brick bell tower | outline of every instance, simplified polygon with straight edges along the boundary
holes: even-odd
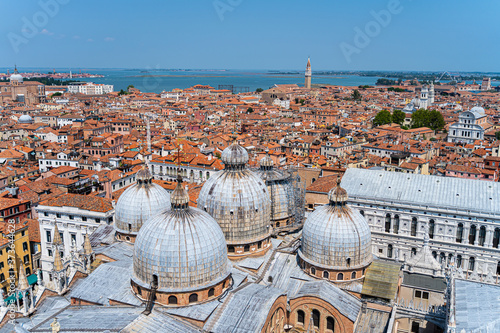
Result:
[[[311,76],[312,74],[311,69],[310,58],[308,58],[305,74],[305,88],[310,89],[311,87]]]

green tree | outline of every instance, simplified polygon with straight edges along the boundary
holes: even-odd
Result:
[[[55,92],[55,93],[51,95],[51,99],[52,98],[59,96],[62,96],[62,93],[60,92]]]
[[[392,117],[391,113],[387,110],[380,110],[382,111],[378,112],[373,121],[373,125],[376,126],[378,126],[391,123],[392,121]]]
[[[355,89],[352,94],[351,96],[353,100],[358,101],[360,101],[362,98],[362,96],[360,92],[356,89]]]
[[[445,124],[444,118],[440,112],[436,110],[431,110],[431,111],[424,109],[419,109],[412,114],[412,128],[427,127],[433,130],[438,130],[444,128]]]
[[[263,89],[262,88],[258,88],[257,87],[256,92],[258,92],[258,93],[263,91]]]
[[[135,88],[134,85],[128,85],[127,90],[129,90],[131,88]]]
[[[431,110],[429,113],[429,121],[427,125],[427,127],[432,128],[430,129],[437,130],[442,129],[445,125],[444,117],[442,115],[438,110]]]
[[[410,127],[415,128],[426,127],[429,122],[429,111],[425,109],[417,109],[412,115],[412,126]]]
[[[118,96],[125,95],[129,94],[128,93],[122,89],[121,89],[119,93],[118,92]]]
[[[246,112],[247,113],[253,113],[254,112],[253,108],[249,107]]]
[[[498,132],[495,132],[495,138],[498,140],[500,140],[500,131],[496,131]]]
[[[394,110],[392,116],[392,122],[397,123],[397,124],[402,125],[406,117],[406,115],[403,111],[399,110]]]

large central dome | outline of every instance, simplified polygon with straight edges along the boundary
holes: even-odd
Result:
[[[245,167],[248,160],[248,154],[245,148],[233,143],[222,152],[222,160],[225,165],[225,169],[212,176],[204,185],[199,195],[198,202],[198,208],[208,212],[219,224],[225,236],[230,256],[242,256],[253,253],[267,250],[270,246],[269,239],[271,230],[270,221],[270,200],[265,182],[254,173]]]
[[[142,227],[137,237],[134,247],[134,252],[132,284],[136,292],[144,299],[148,295],[143,293],[143,289],[149,290],[154,284],[157,288],[157,299],[159,303],[166,305],[183,305],[204,300],[221,294],[229,285],[226,280],[230,277],[230,265],[227,258],[227,251],[223,233],[215,220],[206,212],[188,206],[189,200],[187,193],[182,187],[180,179],[178,185],[171,197],[171,209],[153,217]]]
[[[159,185],[152,183],[152,176],[148,169],[144,168],[137,173],[137,183],[131,186],[123,192],[119,199],[115,208],[115,229],[117,233],[117,238],[123,240],[130,241],[134,241],[137,234],[145,222],[151,217],[169,208],[170,204],[170,194]]]

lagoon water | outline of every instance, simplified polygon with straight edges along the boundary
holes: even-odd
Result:
[[[96,83],[113,84],[115,92],[127,88],[130,84],[144,92],[156,92],[169,91],[175,88],[184,89],[199,84],[209,85],[216,88],[220,85],[232,85],[236,87],[248,87],[249,91],[254,91],[258,88],[266,89],[271,87],[275,84],[304,84],[304,75],[302,71],[296,74],[279,74],[264,70],[172,70],[150,69],[85,69],[81,72],[105,75],[101,78],[73,79],[80,81],[87,81]],[[319,75],[315,76],[313,71],[312,83],[348,86],[374,85],[379,77],[373,77],[350,75]],[[19,72],[30,72],[34,71],[43,73],[52,72],[52,69],[44,68],[19,68]],[[55,68],[56,72],[69,72],[70,68]],[[0,68],[0,72],[7,73],[7,68]],[[71,69],[73,73],[79,73],[80,69]]]

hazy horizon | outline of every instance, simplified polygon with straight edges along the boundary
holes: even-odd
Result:
[[[495,72],[499,70],[495,60],[500,47],[493,41],[498,40],[498,29],[494,28],[500,3],[492,0],[475,3],[445,1],[425,3],[407,0],[336,2],[261,1],[224,0],[180,2],[151,0],[139,3],[127,1],[101,1],[42,0],[34,2],[6,2],[1,5],[5,16],[0,24],[0,34],[4,47],[0,61],[5,67],[44,68],[146,69],[151,68],[176,69],[216,69],[249,70],[265,68],[269,70],[303,70],[310,55],[313,70],[356,71]]]

